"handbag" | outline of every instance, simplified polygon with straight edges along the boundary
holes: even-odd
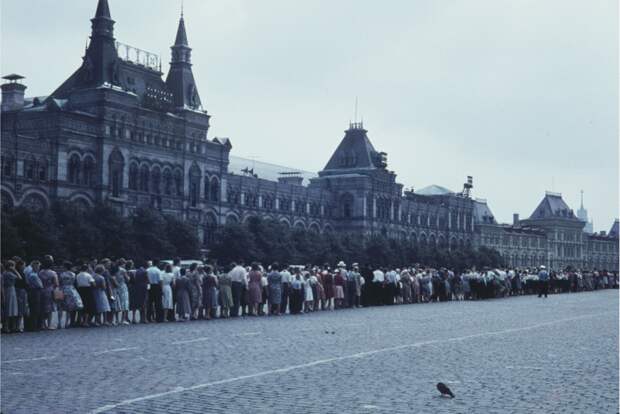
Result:
[[[55,289],[53,292],[53,299],[57,301],[63,301],[65,297],[64,293],[63,291],[59,289]]]

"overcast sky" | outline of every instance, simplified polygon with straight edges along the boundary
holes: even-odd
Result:
[[[393,0],[385,2],[350,0],[185,0],[185,16],[197,84],[204,106],[212,116],[211,136],[231,137],[234,154],[312,171],[323,169],[353,117],[355,97],[359,97],[359,113],[376,149],[388,153],[389,166],[405,186],[419,188],[435,183],[459,191],[467,175],[474,175],[474,196],[486,199],[498,220],[510,223],[513,211],[529,217],[547,190],[560,191],[571,208],[578,209],[581,188],[596,230],[608,230],[618,213],[618,2],[614,0],[444,0]],[[27,77],[28,96],[49,94],[80,65],[97,0],[1,0],[1,74],[16,72]],[[161,55],[167,64],[178,21],[181,0],[109,0],[117,40]]]

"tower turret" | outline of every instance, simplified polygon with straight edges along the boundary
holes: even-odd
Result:
[[[187,109],[202,109],[201,101],[196,86],[192,70],[191,57],[191,49],[188,44],[183,13],[182,12],[179,24],[174,45],[171,47],[172,55],[169,72],[166,80],[166,84],[168,88],[173,94],[174,107],[178,110]]]
[[[118,84],[118,58],[114,35],[114,26],[115,22],[111,18],[109,6],[107,0],[99,0],[95,16],[91,21],[92,30],[90,38],[90,42],[85,54],[84,59],[82,76],[85,83],[94,86],[98,86],[106,83],[111,84]]]

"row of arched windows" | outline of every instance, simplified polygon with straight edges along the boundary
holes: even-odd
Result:
[[[96,164],[93,156],[89,154],[81,157],[77,154],[73,154],[69,159],[67,170],[67,181],[72,184],[90,186],[95,184],[95,170]]]
[[[139,165],[135,162],[131,162],[129,169],[129,180],[128,185],[129,189],[135,191],[148,192],[156,194],[183,196],[183,172],[179,169],[173,170],[167,167],[162,170],[159,166],[150,167],[146,164]]]
[[[24,177],[29,180],[36,181],[46,181],[48,176],[48,161],[42,158],[40,159],[35,159],[33,156],[28,159],[24,160]]]
[[[276,197],[269,194],[262,196],[262,203],[259,203],[259,194],[252,192],[243,192],[243,206],[250,208],[260,208],[271,211],[276,209],[280,211],[291,212],[293,204],[291,199],[286,197],[278,197],[276,206]],[[306,201],[299,199],[295,200],[295,213],[299,215],[306,214],[308,210],[310,216],[319,216],[321,213],[321,205],[317,202],[310,202],[308,205]],[[231,204],[237,205],[241,204],[241,193],[236,189],[229,187],[227,191],[227,202]]]
[[[48,177],[48,161],[43,158],[37,159],[33,156],[24,160],[23,173],[25,179],[33,181],[47,181]],[[1,161],[1,168],[2,176],[6,178],[13,177],[16,175],[16,159],[10,155],[3,155]]]

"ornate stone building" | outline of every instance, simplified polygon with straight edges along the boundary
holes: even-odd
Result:
[[[207,248],[218,225],[260,217],[281,222],[288,226],[317,232],[340,231],[366,235],[381,234],[415,244],[453,248],[473,244],[493,247],[504,253],[511,264],[540,264],[543,260],[552,265],[577,264],[578,260],[565,260],[564,251],[583,258],[590,250],[598,258],[615,243],[617,254],[617,237],[601,236],[586,242],[583,235],[573,241],[549,238],[549,234],[574,234],[580,229],[569,220],[540,221],[535,213],[529,222],[510,227],[497,225],[486,205],[470,198],[471,178],[464,186],[463,192],[456,193],[434,186],[418,191],[405,191],[388,166],[386,154],[375,150],[362,123],[353,123],[323,170],[308,180],[290,170],[274,179],[246,167],[242,173],[229,168],[232,145],[228,138],[208,137],[210,116],[202,104],[192,69],[192,55],[182,15],[171,51],[171,62],[165,78],[159,56],[117,42],[107,0],[99,0],[91,26],[91,36],[80,67],[49,96],[26,99],[21,75],[8,75],[2,89],[1,187],[3,207],[24,206],[33,209],[45,208],[55,199],[68,200],[86,207],[105,202],[127,216],[138,207],[149,207],[194,222]],[[589,265],[610,263],[604,258],[582,262]],[[555,225],[570,230],[553,230]]]
[[[577,217],[564,201],[559,193],[548,192],[528,219],[522,220],[515,213],[512,225],[498,224],[492,214],[485,200],[476,200],[476,244],[491,247],[499,251],[510,266],[531,267],[544,264],[553,269],[562,269],[570,266],[579,269],[604,269],[618,271],[618,223],[617,219],[609,233],[589,234],[584,231],[585,222]]]

